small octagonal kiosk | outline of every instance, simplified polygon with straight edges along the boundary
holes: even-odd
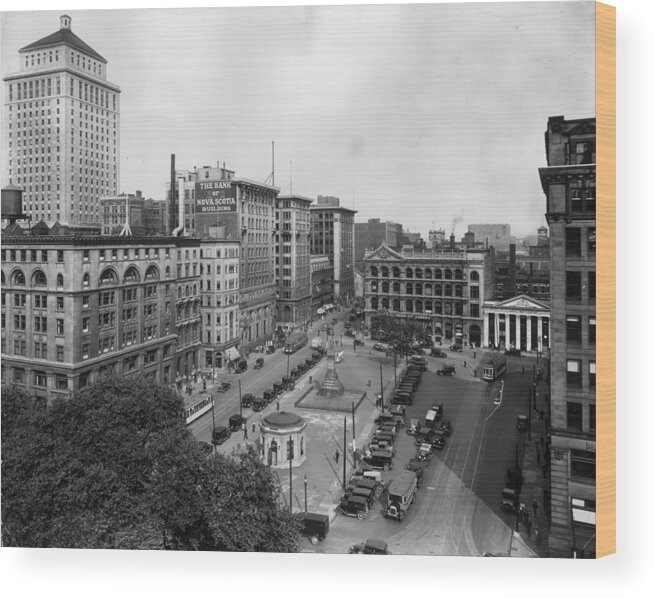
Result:
[[[307,425],[305,420],[295,413],[280,411],[271,414],[263,418],[260,423],[260,429],[262,453],[262,460],[272,468],[288,468],[290,459],[294,468],[305,462],[307,450],[305,434]]]

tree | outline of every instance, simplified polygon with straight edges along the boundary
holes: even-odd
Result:
[[[46,410],[17,388],[2,389],[2,541],[5,546],[44,547],[174,549],[197,549],[207,543],[223,550],[293,550],[297,530],[277,505],[270,472],[254,458],[206,457],[200,445],[184,427],[182,399],[169,389],[138,380],[106,377],[70,400],[56,400]],[[248,517],[251,527],[229,529],[228,521],[238,525],[244,513],[259,513],[261,518]]]

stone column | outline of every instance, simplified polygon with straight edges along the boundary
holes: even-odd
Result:
[[[497,348],[499,345],[500,333],[499,318],[499,314],[498,312],[494,312],[494,316],[495,336],[494,343]]]
[[[489,323],[490,313],[485,313],[483,320],[483,338],[482,347],[489,347]]]
[[[532,351],[532,346],[531,342],[532,338],[532,316],[528,314],[527,319],[527,336],[526,334],[527,349],[528,351]]]
[[[516,326],[515,327],[515,334],[516,338],[515,343],[514,342],[516,348],[521,349],[520,338],[521,340],[521,315],[520,313],[515,315]]]

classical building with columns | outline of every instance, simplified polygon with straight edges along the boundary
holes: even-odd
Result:
[[[483,347],[514,348],[525,352],[536,351],[541,353],[549,349],[549,341],[550,307],[548,303],[523,295],[518,296],[504,301],[486,301],[483,306]]]
[[[482,342],[482,305],[485,299],[493,297],[494,289],[494,248],[464,251],[452,248],[437,250],[416,251],[411,249],[398,252],[384,243],[375,250],[367,252],[364,257],[365,271],[364,283],[365,319],[367,325],[371,326],[371,317],[383,309],[395,317],[423,323],[427,331],[438,341],[460,343],[466,345],[480,346]]]

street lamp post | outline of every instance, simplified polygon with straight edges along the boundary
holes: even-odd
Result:
[[[243,421],[243,409],[242,405],[241,388],[241,381],[240,378],[238,382],[239,384],[239,398],[240,416]]]
[[[304,502],[305,512],[306,514],[308,510],[307,495],[307,476],[305,473],[304,478]]]
[[[290,354],[287,354],[287,377],[289,377],[290,369]]]
[[[290,513],[293,513],[292,490],[292,469],[293,455],[290,451],[289,460],[289,483],[290,487],[289,492],[289,509]],[[291,443],[294,441],[290,440],[289,442]]]

